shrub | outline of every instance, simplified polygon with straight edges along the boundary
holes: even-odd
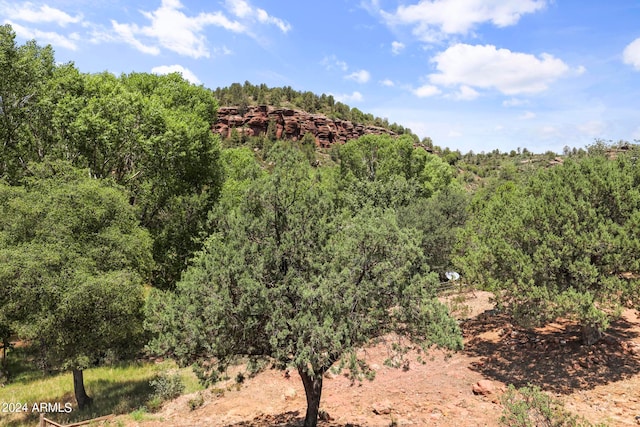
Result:
[[[150,381],[150,385],[153,390],[152,398],[156,398],[162,401],[170,400],[175,398],[182,394],[185,388],[184,382],[181,377],[177,372],[169,373],[164,372]]]
[[[200,392],[193,398],[188,401],[188,405],[191,411],[192,411],[200,407],[204,404],[204,398],[202,393]]]
[[[504,407],[503,414],[500,419],[501,424],[510,427],[596,427],[585,419],[572,414],[566,410],[561,402],[553,398],[541,391],[539,387],[530,385],[517,389],[511,384],[501,398],[501,402]]]

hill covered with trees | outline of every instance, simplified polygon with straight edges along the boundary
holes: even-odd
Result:
[[[325,94],[318,95],[308,91],[296,91],[291,86],[277,87],[269,87],[264,84],[254,85],[245,80],[244,84],[234,83],[227,87],[222,88],[218,87],[213,92],[221,107],[237,107],[241,115],[252,105],[263,106],[268,105],[278,108],[282,107],[301,110],[311,114],[321,114],[331,119],[349,121],[359,125],[382,127],[398,135],[407,134],[412,135],[411,130],[396,123],[389,123],[388,119],[376,117],[369,113],[365,113],[356,108],[335,100],[334,96]]]

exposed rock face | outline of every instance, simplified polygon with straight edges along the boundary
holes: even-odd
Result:
[[[219,107],[217,115],[217,119],[212,130],[225,138],[229,137],[234,128],[241,134],[248,136],[258,136],[266,134],[270,122],[274,122],[276,137],[280,139],[300,140],[307,132],[315,136],[317,146],[327,148],[336,143],[344,143],[352,139],[356,139],[363,135],[372,134],[383,134],[396,135],[391,131],[381,127],[356,124],[349,121],[329,118],[320,114],[311,114],[303,111],[285,108],[280,108],[264,106],[248,106],[243,115],[238,107]]]

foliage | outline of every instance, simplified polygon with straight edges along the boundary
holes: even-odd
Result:
[[[640,261],[637,256],[640,240],[636,231],[640,225],[640,170],[630,156],[619,156],[616,161],[600,156],[590,156],[577,161],[567,161],[561,166],[539,171],[525,183],[506,182],[487,197],[476,197],[472,214],[461,240],[458,264],[467,279],[498,292],[502,303],[509,305],[516,319],[525,324],[540,324],[560,316],[568,316],[576,319],[583,325],[585,342],[589,343],[598,338],[600,331],[607,327],[610,316],[615,316],[621,306],[640,303],[636,276],[640,269]]]
[[[198,362],[202,376],[212,379],[239,355],[270,358],[278,367],[295,366],[303,378],[308,399],[307,422],[315,425],[323,375],[335,362],[376,336],[395,330],[424,345],[435,344],[460,349],[461,343],[458,326],[430,291],[435,282],[435,276],[412,274],[411,265],[421,262],[421,251],[413,232],[398,227],[393,210],[368,206],[357,212],[337,210],[318,177],[298,151],[277,144],[269,157],[275,165],[270,175],[252,184],[238,207],[230,211],[215,211],[220,230],[206,240],[204,248],[178,284],[176,293],[155,293],[149,301],[147,326],[155,335],[150,346],[156,352],[173,356],[183,364]]]
[[[88,171],[77,170],[62,162],[45,162],[31,167],[33,176],[25,180],[25,186],[9,186],[0,182],[0,285],[3,289],[0,310],[14,332],[37,348],[44,367],[61,367],[65,369],[81,370],[100,363],[128,356],[140,349],[144,336],[142,328],[142,282],[148,278],[151,267],[151,240],[147,232],[141,228],[123,189],[109,182],[90,178]]]
[[[161,401],[165,401],[173,399],[181,395],[185,389],[185,385],[182,378],[178,372],[164,372],[151,380],[149,383],[153,391],[152,397],[160,400]]]
[[[222,181],[219,159],[220,145],[218,137],[210,131],[217,109],[217,103],[211,92],[200,86],[192,85],[176,73],[164,76],[142,73],[134,73],[117,77],[109,73],[81,74],[73,64],[56,65],[52,49],[39,47],[33,40],[22,46],[16,46],[14,33],[9,25],[0,27],[0,177],[12,184],[19,184],[31,174],[31,164],[48,160],[65,160],[80,168],[89,168],[92,177],[113,179],[128,190],[130,203],[134,205],[141,223],[152,233],[155,264],[153,283],[161,287],[172,287],[194,252],[200,247],[199,236],[207,233],[207,214],[217,200]]]
[[[453,187],[448,187],[427,199],[419,198],[410,201],[408,205],[398,208],[399,224],[403,227],[412,228],[421,232],[421,241],[420,245],[430,270],[438,273],[441,281],[449,280],[444,275],[454,268],[451,258],[457,239],[457,234],[467,221],[468,214],[467,207],[469,199],[468,195],[460,189]]]
[[[55,65],[51,47],[40,48],[33,40],[21,46],[17,46],[15,42],[15,33],[9,24],[0,25],[0,178],[4,178],[11,182],[19,179],[23,175],[26,162],[37,156],[39,147],[39,143],[32,127],[36,122],[37,104],[42,96],[46,83],[53,73]],[[30,154],[25,156],[25,151]]]
[[[172,285],[199,244],[194,240],[205,228],[207,214],[217,199],[221,181],[219,163],[219,141],[209,130],[218,105],[207,90],[190,84],[175,73],[167,76],[138,73],[116,77],[107,73],[92,75],[79,75],[72,91],[68,90],[63,99],[55,104],[53,128],[56,143],[72,158],[75,165],[89,168],[95,177],[112,177],[129,190],[131,201],[136,207],[142,224],[151,231],[154,241],[153,253],[157,268],[154,274],[154,285],[165,287]]]
[[[541,391],[539,387],[531,385],[517,389],[512,385],[509,385],[508,389],[501,397],[501,402],[504,407],[503,414],[500,419],[501,425],[512,427],[590,427],[594,425],[583,418],[574,415],[565,410],[561,402],[557,401]]]
[[[175,363],[167,361],[161,363],[153,362],[123,362],[113,365],[91,368],[85,371],[85,378],[88,391],[93,395],[101,397],[83,412],[74,407],[70,413],[49,414],[48,418],[65,425],[110,414],[126,414],[138,408],[148,406],[154,392],[148,383],[160,373],[176,369]],[[11,358],[13,362],[19,361],[23,367],[23,371],[17,374],[13,381],[0,389],[0,402],[49,402],[72,403],[73,387],[66,373],[44,374],[30,364],[29,347],[20,347],[12,351]],[[3,414],[2,425],[9,425],[17,427],[31,427],[38,424],[37,413],[21,414]],[[180,372],[186,393],[192,393],[202,389],[191,369],[182,369]]]
[[[362,205],[371,202],[378,206],[392,207],[405,206],[417,198],[428,198],[440,191],[457,186],[452,168],[438,157],[421,148],[416,148],[411,138],[406,136],[397,138],[386,135],[367,135],[335,148],[340,165],[340,184],[345,196],[350,196],[349,204]]]
[[[201,407],[204,403],[204,397],[201,391],[196,396],[188,400],[188,405],[191,411],[193,411]]]

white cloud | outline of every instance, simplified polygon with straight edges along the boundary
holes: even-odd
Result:
[[[225,55],[230,55],[233,53],[230,49],[225,46],[221,46],[223,47],[216,47],[213,49],[213,53],[218,56]]]
[[[623,52],[623,60],[625,64],[632,65],[636,70],[640,71],[640,38],[637,38],[632,42],[628,45],[626,47]]]
[[[137,26],[134,26],[126,24],[120,24],[112,20],[111,22],[114,30],[122,41],[131,45],[138,50],[144,53],[154,55],[158,55],[160,51],[159,47],[152,45],[146,45],[137,39],[135,35],[137,31]],[[103,40],[103,35],[97,34],[96,42],[99,39]]]
[[[80,38],[75,32],[67,36],[54,32],[48,32],[26,27],[10,21],[5,21],[10,24],[17,35],[22,38],[29,39],[36,39],[39,44],[50,44],[57,47],[65,48],[71,50],[77,50],[77,45],[76,41]]]
[[[339,102],[346,103],[355,102],[359,102],[363,100],[363,96],[360,92],[356,91],[355,91],[351,94],[342,94],[338,95],[332,94],[335,100]]]
[[[536,117],[536,114],[530,111],[526,111],[518,117],[518,119],[523,120],[528,120],[532,119]]]
[[[271,16],[263,9],[255,8],[248,2],[244,0],[227,0],[226,6],[237,19],[230,19],[221,11],[202,13],[195,16],[188,16],[182,11],[184,7],[180,0],[162,0],[162,5],[155,11],[140,11],[150,22],[148,26],[139,26],[133,23],[119,23],[112,20],[112,27],[120,39],[147,54],[158,54],[161,48],[167,49],[182,55],[197,58],[210,56],[204,31],[206,26],[216,26],[232,32],[255,36],[252,32],[257,23],[274,25],[284,32],[288,32],[291,26],[283,20]]]
[[[380,84],[384,86],[390,87],[394,87],[395,85],[395,83],[390,79],[385,79],[381,81],[380,80]]]
[[[479,92],[468,86],[464,85],[462,85],[459,89],[459,90],[453,97],[457,100],[473,100],[477,98],[480,94]]]
[[[274,25],[278,27],[282,32],[286,33],[291,29],[291,25],[279,18],[271,16],[263,9],[259,8],[255,8],[248,2],[244,0],[226,0],[226,5],[230,12],[237,17],[243,19],[261,22],[262,23]]]
[[[549,84],[561,77],[569,71],[569,67],[562,61],[548,54],[543,53],[539,58],[530,54],[514,52],[507,49],[498,49],[492,45],[471,45],[459,43],[436,55],[432,60],[436,65],[438,72],[429,76],[431,83],[445,86],[456,85],[464,85],[477,88],[494,88],[505,94],[510,95],[525,93],[537,93],[546,90]]]
[[[439,88],[435,86],[431,85],[424,85],[414,90],[413,93],[420,98],[434,96],[440,94],[441,92]]]
[[[538,129],[539,134],[544,137],[548,138],[551,137],[555,137],[559,135],[560,135],[559,129],[554,126],[550,125],[546,125]]]
[[[259,21],[263,23],[271,24],[277,26],[283,33],[287,33],[291,29],[291,25],[285,21],[284,21],[279,18],[273,17],[269,15],[265,10],[261,9],[256,9],[257,16]]]
[[[515,25],[522,15],[539,11],[546,6],[546,0],[420,0],[417,4],[401,5],[392,13],[379,10],[375,1],[369,7],[377,10],[389,25],[408,25],[413,27],[413,34],[423,41],[433,42],[448,36],[458,34],[466,35],[477,25],[489,22],[498,27],[503,27]]]
[[[447,136],[453,138],[458,138],[463,136],[463,135],[460,131],[454,130],[453,129],[448,132]]]
[[[32,3],[28,2],[18,5],[14,4],[10,5],[4,2],[0,2],[0,13],[6,16],[8,19],[33,23],[54,23],[63,27],[69,24],[76,24],[81,22],[83,18],[82,14],[72,16],[59,9],[53,8],[47,5],[43,5],[38,8]]]
[[[392,51],[393,54],[396,55],[400,54],[405,47],[405,44],[402,43],[397,41],[393,41],[391,45]]]
[[[246,1],[240,0],[226,0],[226,4],[231,13],[240,18],[248,17],[248,16],[252,15],[253,11],[250,5]]]
[[[233,32],[243,33],[248,30],[242,23],[230,20],[220,12],[208,13],[201,13],[197,16],[189,17],[180,10],[184,7],[179,0],[162,0],[161,6],[156,10],[151,12],[141,11],[144,16],[151,21],[149,26],[141,27],[135,24],[121,24],[112,20],[112,27],[122,39],[144,53],[157,54],[161,47],[185,56],[189,56],[194,58],[209,57],[205,36],[202,33],[205,26],[212,25],[217,26]]]
[[[181,74],[183,78],[190,82],[194,84],[199,85],[201,82],[193,72],[186,68],[180,65],[165,65],[152,68],[151,72],[160,75],[164,75],[176,72]]]
[[[322,65],[328,70],[339,69],[345,72],[348,70],[348,66],[346,62],[338,59],[334,54],[330,56],[325,56],[321,62],[321,66]]]
[[[369,72],[365,70],[360,70],[355,72],[354,72],[344,77],[346,78],[346,79],[355,81],[358,83],[366,83],[370,80],[370,76],[371,77]]]

